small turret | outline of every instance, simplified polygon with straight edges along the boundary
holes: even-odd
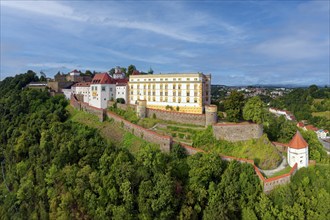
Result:
[[[145,118],[146,116],[146,100],[138,100],[138,103],[136,111],[137,112],[137,116],[141,118]]]
[[[207,105],[206,107],[205,105],[205,110],[206,122],[205,124],[206,126],[215,124],[216,122],[217,124],[217,106],[215,105]]]

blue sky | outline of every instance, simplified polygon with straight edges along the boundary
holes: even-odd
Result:
[[[139,70],[146,71],[151,67],[155,73],[194,72],[212,73],[212,84],[238,85],[261,84],[287,84],[308,85],[312,84],[329,85],[329,50],[329,17],[330,11],[329,1],[189,1],[45,1],[11,1],[1,0],[1,61],[0,65],[1,78],[25,72],[29,69],[39,72],[44,71],[50,78],[58,71],[68,72],[72,69],[106,71],[118,65],[125,67],[133,63]]]

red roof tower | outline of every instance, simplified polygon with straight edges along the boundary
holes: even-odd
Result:
[[[302,149],[308,147],[308,143],[306,142],[298,130],[297,132],[290,142],[289,145],[290,148],[297,149]]]

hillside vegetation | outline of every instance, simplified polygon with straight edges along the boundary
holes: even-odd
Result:
[[[81,117],[77,114],[70,116],[67,107],[68,103],[63,96],[52,97],[45,91],[22,89],[28,82],[38,79],[32,72],[3,80],[0,84],[0,156],[2,174],[0,180],[0,219],[289,219],[329,219],[330,190],[329,185],[329,167],[319,166],[298,171],[292,184],[276,190],[269,196],[262,193],[261,186],[252,166],[235,162],[226,163],[216,154],[198,154],[186,157],[181,147],[174,146],[170,154],[164,154],[158,149],[146,144],[133,154],[123,146],[133,140],[130,136],[124,135],[124,142],[120,143],[104,139],[101,128],[93,128],[91,119],[87,119],[88,126],[75,122]]]

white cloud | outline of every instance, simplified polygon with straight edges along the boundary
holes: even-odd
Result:
[[[329,46],[328,42],[319,42],[290,38],[281,38],[279,39],[275,39],[264,42],[256,46],[256,51],[262,54],[265,54],[274,57],[284,59],[295,59],[316,58],[321,57],[327,55]]]

